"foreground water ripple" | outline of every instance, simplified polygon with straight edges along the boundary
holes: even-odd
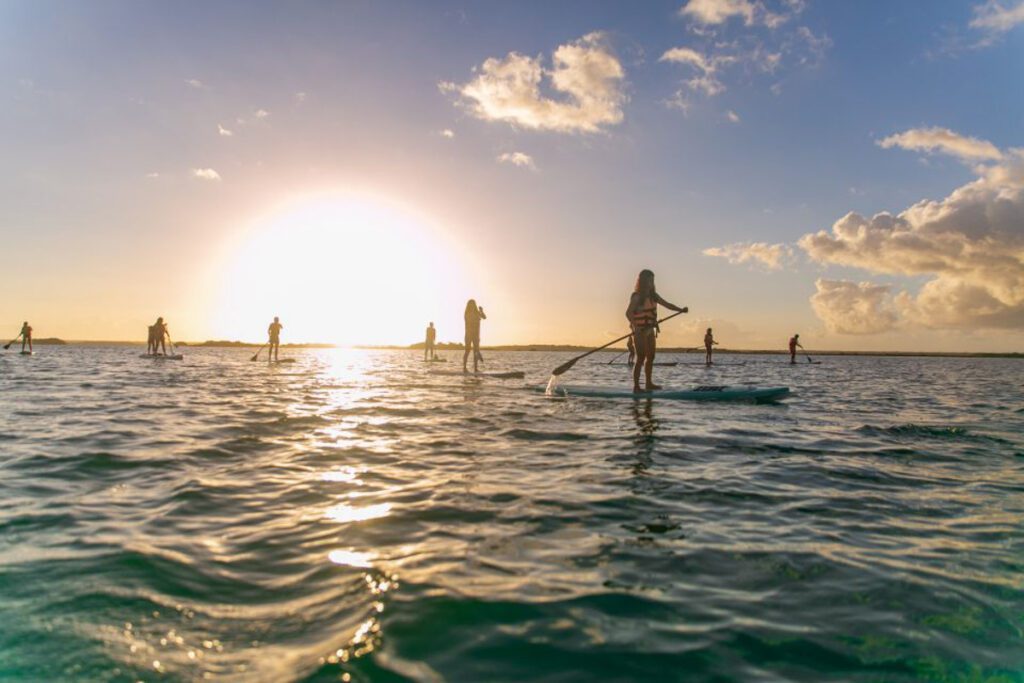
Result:
[[[294,365],[251,363],[247,351],[190,348],[183,363],[140,360],[134,347],[44,347],[35,357],[0,356],[0,386],[7,408],[0,417],[0,676],[33,680],[362,680],[711,680],[1024,681],[1024,429],[1024,367],[1017,360],[832,357],[819,365],[789,366],[779,357],[747,357],[745,366],[664,368],[661,377],[670,384],[749,383],[790,385],[795,395],[780,405],[696,404],[670,401],[548,398],[517,381],[434,376],[412,352],[298,351]],[[529,385],[543,384],[565,354],[492,353],[487,367],[526,370]],[[597,361],[573,369],[574,381],[624,385],[626,370]]]

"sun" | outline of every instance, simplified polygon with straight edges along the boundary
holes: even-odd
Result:
[[[265,338],[266,327],[275,315],[285,325],[282,342],[320,342],[347,345],[407,344],[422,339],[424,327],[432,320],[442,332],[439,339],[457,339],[461,330],[461,314],[467,295],[467,258],[436,224],[404,206],[377,198],[330,194],[300,199],[275,210],[244,228],[231,242],[219,268],[220,295],[210,327],[221,338],[252,340]]]

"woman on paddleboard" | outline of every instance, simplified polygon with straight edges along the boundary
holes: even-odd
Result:
[[[436,329],[432,320],[426,330],[424,350],[424,361],[437,359],[435,348],[436,336]]]
[[[470,353],[473,352],[474,368],[474,372],[478,372],[478,362],[481,357],[479,349],[480,347],[480,321],[487,318],[482,307],[478,306],[474,299],[470,299],[467,303],[464,314],[465,326],[465,348],[463,362],[463,371],[467,373],[467,363]]]
[[[713,364],[712,359],[712,349],[713,345],[718,345],[718,342],[714,340],[712,330],[712,328],[707,328],[706,334],[704,338],[704,342],[706,353],[705,363],[708,367]]]
[[[654,274],[651,270],[645,269],[639,273],[626,313],[632,330],[632,336],[637,355],[633,370],[633,391],[638,393],[642,391],[639,383],[641,367],[644,371],[647,391],[652,391],[662,388],[652,382],[652,371],[656,350],[656,337],[658,333],[658,322],[657,306],[660,304],[671,310],[686,313],[689,307],[679,307],[661,298],[656,292]]]
[[[152,330],[151,334],[153,342],[152,347],[152,355],[158,355],[158,350],[162,355],[166,355],[166,346],[165,341],[169,336],[169,331],[167,325],[162,317],[158,317],[157,321],[150,329]]]
[[[22,326],[20,334],[21,340],[21,350],[24,354],[26,350],[26,343],[28,346],[28,352],[30,353],[33,351],[32,346],[32,328],[26,320]]]
[[[796,364],[796,350],[799,346],[799,348],[803,349],[799,342],[799,334],[795,334],[789,341],[789,350],[791,358],[791,364]]]

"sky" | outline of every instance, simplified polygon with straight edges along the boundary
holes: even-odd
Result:
[[[661,345],[697,346],[710,325],[724,348],[782,348],[795,331],[810,350],[1022,351],[1024,339],[1024,0],[945,1],[697,0],[630,2],[248,2],[244,3],[48,2],[6,0],[0,4],[0,266],[6,280],[0,322],[14,336],[28,319],[38,336],[83,340],[142,340],[146,326],[162,315],[176,340],[235,339],[262,341],[273,315],[284,323],[283,341],[404,345],[421,339],[428,320],[437,323],[440,341],[461,340],[465,301],[472,297],[486,310],[483,344],[600,344],[626,333],[625,309],[638,270],[652,268],[661,296],[691,311],[663,327]]]

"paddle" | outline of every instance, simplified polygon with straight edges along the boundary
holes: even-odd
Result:
[[[22,335],[20,333],[18,336],[13,339],[5,345],[3,346],[4,350],[8,350],[13,343],[14,343],[19,339],[20,339]]]
[[[614,364],[620,357],[626,353],[627,353],[627,351],[623,351],[612,358],[607,364]]]
[[[556,368],[552,372],[552,376],[560,376],[570,369],[580,360],[606,348],[614,344],[623,341],[629,337],[634,333],[630,333],[580,355],[569,360]],[[656,324],[660,324],[669,320],[683,313],[688,312],[688,307],[684,309],[666,317],[658,320]]]
[[[262,351],[262,350],[268,346],[269,342],[267,342],[259,348],[255,354],[251,357],[250,361],[257,361],[259,355]]]

